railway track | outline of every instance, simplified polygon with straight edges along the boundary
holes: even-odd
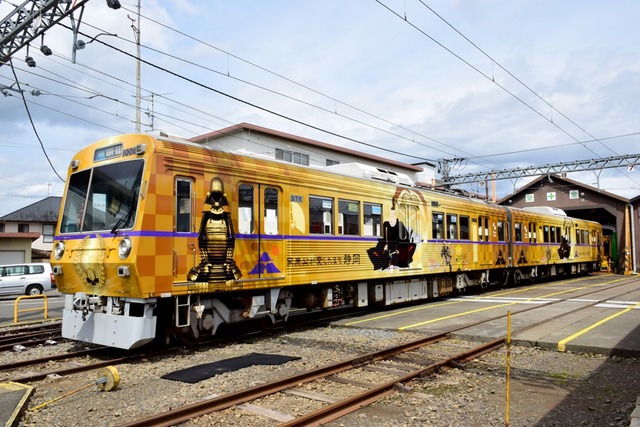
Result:
[[[169,426],[234,407],[240,410],[258,411],[261,415],[271,417],[283,422],[282,426],[290,427],[295,426],[321,425],[337,419],[396,391],[409,388],[412,381],[421,378],[450,366],[463,367],[467,362],[504,346],[505,336],[436,360],[429,360],[424,355],[430,345],[445,340],[455,332],[507,317],[507,313],[481,321],[469,324],[439,334],[333,364],[324,367],[218,397],[216,397],[123,424],[119,427],[156,426]],[[276,395],[298,395],[329,403],[314,411],[301,416],[293,416],[272,411],[249,402]],[[339,384],[344,383],[357,386],[365,390],[343,399],[300,391],[300,386],[317,380],[324,380]],[[352,376],[357,377],[359,369],[366,369],[389,373],[395,371],[391,378],[379,384],[369,383],[343,379],[341,375],[349,371],[357,372]],[[564,302],[570,299],[582,298],[598,293],[602,289],[588,289],[581,293],[517,311],[521,313],[539,309]],[[514,334],[539,325],[531,324],[513,331]],[[634,291],[622,291],[613,297],[618,299]],[[399,364],[395,361],[401,354],[404,361],[409,360],[409,364]],[[580,309],[574,309],[556,317],[567,316]],[[603,300],[595,300],[590,306],[603,302]],[[292,407],[285,403],[277,406]],[[417,352],[418,356],[410,355]]]
[[[434,361],[429,361],[423,347],[445,340],[449,332],[407,343],[353,358],[313,370],[219,397],[210,399],[121,425],[120,427],[129,427],[146,426],[152,427],[169,426],[184,422],[200,416],[236,406],[241,410],[248,408],[246,403],[282,392],[286,395],[305,396],[310,399],[333,402],[313,412],[286,422],[283,426],[301,426],[318,425],[341,417],[394,392],[398,386],[402,387],[414,379],[426,376],[448,366],[460,366],[469,361],[503,346],[505,339],[498,339]],[[324,396],[299,390],[301,385],[317,380],[328,380],[340,384],[355,385],[367,389],[346,399],[336,399],[332,396]],[[360,369],[371,369],[386,373],[395,372],[398,376],[381,384],[364,383],[340,376],[351,370],[356,378]],[[406,360],[401,365],[394,359],[401,355]]]
[[[70,351],[0,364],[0,370],[4,375],[2,380],[21,383],[28,383],[40,381],[49,376],[62,376],[95,370],[111,365],[130,363],[147,358],[172,356],[180,352],[185,346],[180,345],[172,347],[158,349],[146,348],[130,351],[123,351],[101,346],[93,346],[89,348],[76,351]],[[61,328],[61,322],[49,325],[23,327],[7,330],[0,338],[6,338],[7,344],[3,347],[0,340],[0,350],[10,350],[16,345],[34,346],[59,336]],[[344,310],[340,310],[335,313],[314,313],[310,316],[296,315],[292,322],[271,328],[266,333],[271,334],[302,327],[311,324],[318,324],[342,318],[348,315]],[[240,334],[235,334],[230,337],[213,339],[195,346],[193,348],[204,348],[223,345],[260,333],[255,329],[248,329]],[[94,357],[93,360],[78,362],[73,360],[82,358],[86,356]],[[64,366],[51,369],[51,362],[61,362]],[[20,368],[24,371],[11,375]]]
[[[28,347],[42,344],[50,340],[58,340],[62,339],[61,334],[61,322],[46,323],[19,327],[9,328],[0,331],[0,351],[10,350],[15,346],[20,345],[24,347]]]
[[[122,426],[151,425],[170,425],[193,419],[195,424],[205,424],[209,421],[215,421],[230,411],[264,411],[286,425],[310,425],[327,422],[326,412],[343,415],[398,390],[406,391],[411,389],[412,383],[428,380],[429,374],[450,366],[464,367],[465,362],[479,356],[483,345],[470,345],[465,348],[452,350],[447,354],[437,354],[435,348],[447,342],[456,332],[506,317],[502,315],[478,322],[472,322],[438,335],[425,338],[420,341],[402,344],[405,353],[396,353],[397,350],[387,349],[342,361],[342,357],[332,360],[340,362],[260,385],[245,384],[241,391],[237,387],[227,388],[226,394],[215,396],[203,394],[187,402],[170,405],[170,411],[164,413],[159,404],[157,414],[136,419],[142,412],[129,413],[126,418],[129,422]],[[129,374],[134,366],[141,366],[140,360],[148,359],[157,362],[173,359],[174,365],[180,364],[184,367],[193,366],[192,351],[168,353],[170,357],[162,358],[149,353],[133,358],[101,355],[96,348],[97,357],[102,364],[87,363],[88,358],[81,361],[85,366],[69,366],[78,364],[73,360],[65,367],[44,373],[36,367],[37,375],[17,375],[10,380],[24,383],[40,381],[52,373],[68,377],[72,374],[92,370],[108,365],[121,365],[126,377],[124,387],[130,386],[126,381],[133,381]],[[570,298],[561,298],[541,304],[514,310],[514,315],[564,302],[568,299],[584,298],[599,292],[601,288],[585,287],[574,287]],[[289,413],[280,408],[296,408],[296,403],[285,403],[292,395],[296,399],[313,400],[314,404],[305,404],[304,407],[318,405],[314,409],[303,414],[295,412]],[[211,352],[214,361],[220,359],[220,351],[233,343],[220,341],[212,344],[209,350],[205,347],[196,347],[193,351]],[[288,333],[285,327],[277,333],[264,335],[256,334],[247,342],[256,343],[271,338],[277,341],[277,335]],[[490,343],[487,352],[504,345],[504,339],[500,338]],[[366,372],[375,372],[381,381],[363,380]],[[629,291],[622,290],[608,299],[624,297]],[[284,353],[289,351],[284,344],[277,352]],[[9,365],[0,365],[0,372],[5,372]],[[594,305],[604,301],[597,298],[589,305]],[[537,325],[529,325],[512,332],[517,332]],[[166,372],[166,368],[155,368],[156,372]],[[165,387],[159,378],[157,386]],[[118,420],[113,419],[109,425],[117,424]],[[292,342],[290,349],[300,344]],[[561,297],[563,292],[553,292]],[[322,323],[329,320],[314,320]],[[218,390],[218,380],[214,381]],[[146,414],[153,413],[147,409]],[[325,386],[314,386],[319,383]]]

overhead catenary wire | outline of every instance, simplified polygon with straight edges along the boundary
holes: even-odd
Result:
[[[56,170],[48,155],[41,138],[38,132],[30,112],[26,99],[22,90],[16,73],[13,65],[13,61],[10,59],[9,61],[12,72],[14,76],[17,87],[22,99],[25,108],[28,116],[29,121],[36,137],[42,149],[44,155],[48,163],[55,174],[62,182],[66,182],[65,181]]]
[[[407,18],[406,13],[402,15],[389,7],[380,0],[376,0],[376,2],[406,23],[468,66],[476,72],[490,81],[518,101],[527,107],[559,130],[573,140],[598,157],[602,158],[601,156],[554,121],[552,117],[547,117],[520,97],[495,80],[494,76],[490,76],[466,60],[422,29]],[[520,84],[555,111],[557,112],[570,122],[603,146],[615,154],[616,152],[606,145],[599,139],[596,138],[556,108],[499,63],[442,17],[431,8],[422,0],[417,0],[424,6],[484,55],[497,65]],[[620,170],[616,169],[619,173],[637,183],[627,174]]]
[[[337,102],[342,104],[342,101],[336,100],[338,99],[333,98],[321,93],[322,92],[314,91],[317,93],[327,97],[336,101]],[[233,56],[233,57],[246,62],[245,60],[234,55],[229,53],[230,52],[223,51],[225,54]],[[481,156],[469,156],[468,159],[476,158],[478,159],[482,159],[486,157]],[[343,104],[349,107],[349,108],[353,108],[357,110],[365,112],[363,111],[365,110],[360,110],[353,106],[345,103]],[[273,73],[265,68],[255,64],[251,63],[251,64],[256,66],[267,71],[268,72]],[[280,77],[290,81],[292,82],[294,81],[286,78],[286,77],[279,75],[281,74],[274,73],[275,75],[282,76]],[[257,87],[261,87],[258,85],[256,85],[250,82],[246,82],[247,84],[251,84]],[[301,85],[301,87],[305,87],[309,90],[314,90],[304,85]],[[191,36],[186,35],[186,33],[181,33],[183,32],[177,31],[182,34],[184,34],[187,38]],[[218,49],[213,46],[208,44],[207,45],[215,49]],[[201,43],[205,43],[196,39],[191,37],[193,39],[196,40]],[[405,155],[405,153],[404,153],[396,152],[401,155]],[[284,96],[288,96],[285,94],[280,94],[280,95]],[[374,115],[370,115],[373,117],[379,117]],[[393,123],[388,121],[384,120],[388,123]],[[362,122],[362,124],[367,125],[366,123]],[[264,88],[265,90],[269,90],[268,88]],[[409,138],[404,138],[410,140],[412,140]],[[383,121],[384,119],[379,118]],[[300,84],[295,82],[294,82],[296,84]],[[413,141],[411,142],[415,142],[417,141]],[[428,159],[431,161],[433,160]],[[378,148],[380,147],[375,147]]]

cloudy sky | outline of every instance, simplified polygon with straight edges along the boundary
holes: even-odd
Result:
[[[74,21],[86,46],[73,54],[72,22],[68,17],[28,49],[37,64],[33,69],[25,64],[26,48],[16,53],[11,62],[0,66],[0,85],[10,96],[0,96],[0,217],[50,195],[62,195],[67,167],[75,151],[92,142],[115,134],[135,132],[136,54],[134,30],[139,28],[141,40],[141,131],[159,130],[189,138],[243,121],[409,163],[450,159],[451,175],[610,157],[640,153],[640,25],[640,2],[633,0],[600,1],[580,0],[327,0],[285,1],[141,0],[141,21],[138,27],[135,1],[127,1],[120,10],[109,10],[104,0],[89,0],[80,22],[77,13]],[[640,194],[640,172],[621,168],[568,174],[571,178],[630,199]],[[499,181],[498,198],[526,184],[529,179]],[[18,2],[0,0],[0,17],[8,16]],[[54,54],[46,57],[39,51],[43,42]],[[486,190],[473,183],[464,188],[482,193]]]

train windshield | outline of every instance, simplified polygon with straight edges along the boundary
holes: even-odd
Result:
[[[101,231],[108,230],[114,233],[121,229],[132,228],[135,223],[137,205],[144,161],[141,159],[101,166],[75,173],[70,176],[62,220],[60,226],[60,233]]]

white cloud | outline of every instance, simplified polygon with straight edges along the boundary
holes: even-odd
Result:
[[[640,30],[635,21],[640,11],[640,2],[625,0],[605,4],[594,1],[517,1],[450,2],[440,0],[426,3],[495,60],[489,59],[417,1],[383,0],[400,18],[376,2],[209,1],[169,2],[143,1],[141,14],[192,37],[186,37],[146,19],[142,19],[142,43],[176,58],[143,48],[143,58],[161,69],[142,63],[143,124],[148,125],[152,119],[143,112],[155,111],[154,126],[171,133],[192,136],[236,123],[247,122],[410,162],[416,158],[393,155],[326,134],[230,98],[226,94],[297,120],[366,143],[425,158],[468,157],[465,172],[523,166],[640,152],[640,142],[638,134],[637,113],[640,106]],[[47,33],[45,40],[56,54],[49,58],[30,48],[39,66],[27,68],[22,50],[13,60],[20,83],[42,90],[41,97],[26,96],[32,117],[57,171],[64,173],[74,150],[103,137],[133,131],[136,73],[130,3],[113,12],[100,0],[88,2],[81,29],[85,41],[103,31],[117,34],[119,38],[103,35],[97,39],[129,54],[124,54],[96,41],[77,53],[77,64],[70,64],[71,32],[60,26]],[[61,185],[42,154],[20,97],[0,97],[0,216],[30,203],[33,195],[45,195]],[[640,179],[624,171],[602,170],[599,182],[612,192],[630,198],[640,193]],[[9,64],[0,67],[0,85],[10,85],[14,78]],[[513,191],[513,182],[499,183],[500,195]],[[545,100],[541,100],[501,68],[505,68]],[[1,2],[0,17],[9,13],[10,3]],[[595,180],[589,174],[569,177]]]

